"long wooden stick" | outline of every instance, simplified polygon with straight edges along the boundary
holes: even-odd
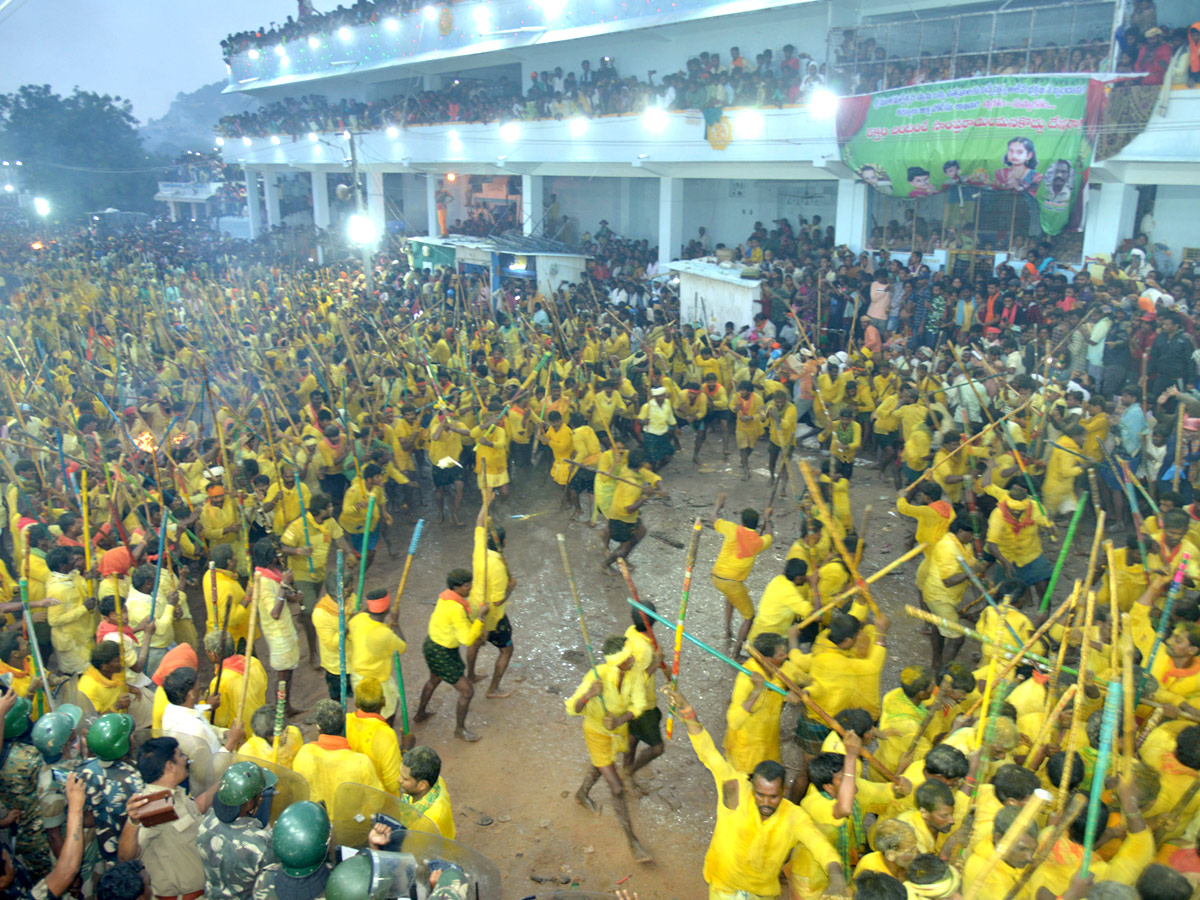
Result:
[[[690,595],[692,576],[703,526],[701,517],[696,517],[694,521],[686,558],[683,587],[679,610],[674,629],[673,655],[670,679],[673,687],[677,688],[684,631],[684,622]],[[667,721],[666,732],[669,739],[673,738],[673,716]]]
[[[1022,872],[1015,883],[1002,900],[1016,900],[1025,886],[1044,862],[1067,829],[1083,810],[1087,802],[1086,796],[1077,793],[1072,799],[1064,814],[1049,831],[1044,833],[1032,859]]]
[[[257,573],[253,575],[251,588],[253,595],[249,613],[249,626],[244,657],[245,665],[241,692],[237,707],[237,719],[243,719],[246,705],[254,658],[254,646],[258,621],[258,613],[261,591],[261,577]]]
[[[1029,752],[1026,756],[1026,766],[1035,772],[1040,767],[1041,760],[1037,755],[1052,733],[1058,718],[1062,712],[1075,696],[1079,686],[1072,683],[1045,717],[1041,727],[1032,744]],[[1051,685],[1047,684],[1047,695],[1051,695]]]
[[[569,559],[564,534],[558,533],[557,539],[563,566],[569,585],[575,605],[584,645],[589,665],[597,683],[603,685],[595,664],[595,657],[588,633],[583,608]],[[602,691],[598,696],[605,714],[608,714],[607,708]],[[644,607],[642,612],[648,612]]]
[[[1086,597],[1085,614],[1077,682],[1079,689],[1076,702],[1073,707],[1072,719],[1065,748],[1066,753],[1056,806],[1056,811],[1060,812],[1064,809],[1070,790],[1071,778],[1084,705],[1082,696],[1086,690],[1086,677],[1088,669],[1091,642],[1090,638],[1095,606],[1095,593],[1088,591]],[[1068,636],[1064,634],[1064,642],[1068,641]],[[1062,667],[1062,671],[1067,671],[1066,667]]]
[[[1019,654],[1024,650],[1023,655],[1029,659],[1049,665],[1053,662],[1046,657],[1029,652],[1027,648],[1023,648],[996,641],[967,626],[948,620],[911,605],[906,605],[904,611],[909,616],[939,627],[955,632],[995,648],[1001,652],[1008,654]],[[1075,674],[1076,670],[1064,667],[1064,671]]]
[[[930,699],[928,708],[919,725],[918,729],[901,755],[901,759],[914,753],[937,714],[946,708],[939,698],[944,696],[947,691],[952,687],[953,679],[950,675],[944,675],[936,693]]]
[[[978,434],[968,437],[961,441],[958,447],[939,462],[927,469],[908,489],[910,491],[926,479],[931,476],[934,471],[964,449],[980,440],[986,435],[1022,410],[1032,402],[1033,396],[1031,397],[990,425],[981,430]]]
[[[814,475],[808,463],[801,461],[799,465],[805,481],[819,512],[819,516],[826,526],[840,555],[856,585],[875,614],[879,614],[880,610],[874,599],[866,582],[861,578],[853,555],[850,554],[837,530],[833,525],[834,519],[820,492]]]

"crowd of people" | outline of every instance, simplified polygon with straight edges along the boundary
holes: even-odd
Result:
[[[756,228],[734,255],[764,273],[764,308],[742,323],[683,316],[671,294],[646,283],[658,254],[601,226],[583,238],[595,257],[582,283],[490,296],[486,282],[428,269],[400,244],[372,258],[374,294],[355,267],[315,268],[267,242],[235,244],[181,225],[108,236],[66,231],[34,248],[27,232],[3,235],[6,418],[0,440],[6,513],[0,551],[0,681],[4,681],[0,795],[12,844],[3,868],[5,896],[65,896],[77,879],[97,898],[368,897],[370,864],[329,845],[346,784],[402,797],[414,813],[405,835],[379,819],[362,844],[384,852],[454,835],[452,748],[417,744],[443,681],[455,695],[454,737],[475,743],[472,707],[510,696],[506,673],[521,646],[510,603],[526,622],[548,615],[510,571],[506,514],[514,488],[549,483],[567,518],[600,530],[602,548],[587,570],[614,578],[641,550],[653,498],[678,490],[705,460],[735,461],[745,485],[765,477],[775,501],[800,513],[785,533],[767,509],[720,497],[699,525],[716,536],[699,561],[724,604],[726,648],[740,668],[730,686],[688,676],[657,681],[672,634],[649,597],[602,643],[563,709],[581,721],[588,768],[574,799],[593,812],[601,780],[634,861],[650,861],[630,786],[664,752],[663,721],[672,715],[714,780],[715,827],[702,872],[712,898],[794,897],[1186,900],[1200,881],[1200,728],[1200,532],[1193,493],[1200,484],[1194,271],[1157,272],[1139,235],[1110,267],[1065,273],[1043,246],[975,282],[932,271],[919,253],[898,261],[837,246],[819,219]],[[863,567],[872,532],[850,498],[866,464],[893,480],[897,517],[910,520],[919,605],[903,610],[929,625],[929,661],[886,672],[895,605],[882,606]],[[423,634],[402,633],[399,594],[366,587],[380,542],[417,545],[416,520],[428,514],[435,541],[474,520],[470,553],[446,573]],[[428,852],[423,860],[432,897],[461,900],[473,875]],[[703,723],[688,697],[730,690],[725,722]],[[778,539],[787,556],[758,598],[746,584]],[[311,666],[321,689],[305,736],[294,704]],[[1091,545],[1091,563],[1073,587],[1051,560]],[[396,666],[418,647],[427,678],[405,689]],[[779,760],[788,728],[804,755],[794,778]],[[206,784],[199,764],[229,751],[240,759]],[[308,800],[291,802],[279,779],[306,789]],[[800,458],[798,440],[814,446],[819,462]]]

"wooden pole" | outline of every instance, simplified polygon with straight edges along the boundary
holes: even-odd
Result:
[[[1086,677],[1088,670],[1091,643],[1090,634],[1093,621],[1095,605],[1095,592],[1087,591],[1086,598],[1083,634],[1079,660],[1077,701],[1073,707],[1072,720],[1064,748],[1066,753],[1056,806],[1056,811],[1061,812],[1065,807],[1070,786],[1075,754],[1084,706],[1083,695],[1086,690]],[[1069,643],[1069,632],[1063,639],[1064,644]]]
[[[1026,802],[1017,816],[987,859],[982,869],[976,873],[970,884],[966,886],[964,900],[978,900],[988,877],[998,864],[1004,859],[1021,835],[1027,831],[1051,796],[1047,791],[1038,788]]]

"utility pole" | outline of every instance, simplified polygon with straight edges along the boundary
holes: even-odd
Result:
[[[356,215],[366,215],[359,183],[359,173],[356,146],[356,134],[350,133],[350,155],[354,196]],[[374,292],[373,257],[375,250],[366,243],[361,244],[362,262],[365,278],[367,295],[371,297]]]

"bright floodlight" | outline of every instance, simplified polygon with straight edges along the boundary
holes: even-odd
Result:
[[[245,136],[241,139],[244,146],[248,147],[252,146],[252,142],[251,137]]]
[[[368,215],[357,213],[349,217],[347,225],[347,234],[351,242],[363,246],[374,246],[378,239],[378,232],[374,223]]]
[[[669,123],[669,117],[667,112],[663,108],[655,106],[646,110],[642,117],[642,121],[645,128],[652,133],[659,134],[665,131]]]
[[[259,52],[256,48],[251,48],[248,52],[249,59],[253,60],[257,60],[259,57]]]
[[[588,132],[590,125],[588,118],[583,116],[576,116],[569,121],[569,132],[572,138],[581,138]]]
[[[315,143],[319,140],[318,134],[315,132],[309,132],[308,137],[309,141]]]
[[[762,136],[765,126],[765,121],[761,113],[754,110],[743,110],[736,114],[733,120],[733,126],[734,134],[739,138],[745,140],[755,140]]]
[[[810,114],[815,118],[822,119],[829,119],[837,113],[838,96],[826,88],[818,88],[813,91],[809,101]]]
[[[4,191],[9,193],[14,192],[15,188],[12,184],[4,184]]]
[[[513,142],[519,139],[521,134],[521,129],[519,123],[512,121],[503,124],[500,128],[500,135],[502,139],[508,142]]]
[[[309,36],[307,40],[310,48],[314,50],[318,49],[320,45],[319,39],[315,36]]]
[[[219,147],[224,146],[225,141],[223,137],[218,136],[215,140],[216,145]]]
[[[383,23],[386,30],[390,32],[396,32],[400,29],[400,24],[398,20],[394,18],[386,18]]]
[[[338,29],[337,35],[341,41],[348,42],[352,36],[351,30],[345,25]]]
[[[436,20],[437,16],[437,9],[432,5],[426,5],[423,9],[424,16],[427,21],[432,22]]]
[[[281,142],[278,136],[273,135],[270,139],[273,145],[279,145]]]
[[[290,57],[286,55],[282,55],[279,60],[281,67],[288,67],[290,64]]]
[[[276,45],[274,48],[274,52],[279,56],[285,55],[285,49],[283,45]]]
[[[387,137],[393,140],[397,139],[399,135],[399,129],[394,126],[389,126],[386,131]]]
[[[35,211],[38,215],[44,217],[48,215],[50,211],[50,205],[49,201],[41,197],[35,197],[33,202]]]
[[[477,29],[482,32],[490,30],[490,13],[487,5],[481,5],[476,7],[474,14],[474,19]]]
[[[541,0],[541,5],[545,16],[549,19],[557,19],[562,13],[565,7],[565,0]]]

